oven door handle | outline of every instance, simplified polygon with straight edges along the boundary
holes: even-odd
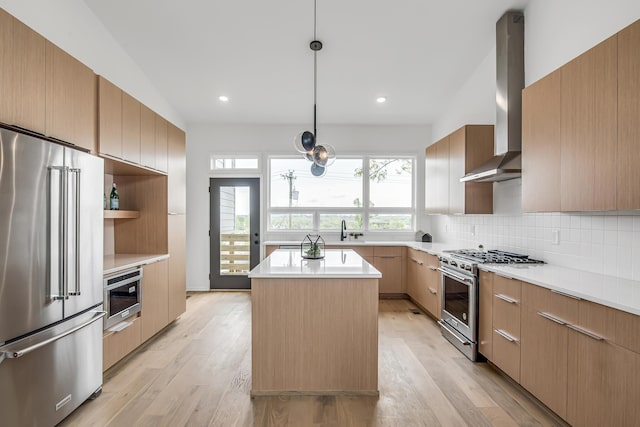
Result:
[[[466,346],[471,345],[471,342],[465,341],[458,337],[457,333],[451,330],[448,326],[443,320],[439,320],[437,323],[444,329],[457,339],[461,344]]]
[[[441,268],[436,269],[445,275],[448,276],[465,283],[469,283],[472,284],[473,280],[469,278],[454,273],[448,270]]]

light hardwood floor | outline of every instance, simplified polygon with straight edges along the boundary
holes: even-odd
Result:
[[[379,331],[379,377],[380,397],[248,397],[251,385],[250,334],[250,294],[242,292],[194,293],[188,300],[186,313],[151,341],[107,372],[102,395],[95,400],[87,402],[59,425],[64,426],[304,426],[540,426],[562,425],[561,421],[550,415],[521,390],[484,363],[471,363],[443,338],[435,322],[423,314],[416,315],[409,311],[416,306],[406,300],[384,300],[380,302]]]

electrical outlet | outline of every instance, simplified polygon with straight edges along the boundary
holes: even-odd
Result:
[[[554,245],[558,245],[559,243],[559,230],[555,229],[553,230],[552,231],[552,244]]]

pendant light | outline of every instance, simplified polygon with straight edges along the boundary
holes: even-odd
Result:
[[[320,177],[325,175],[329,166],[335,162],[336,156],[334,147],[328,144],[318,144],[316,119],[317,105],[317,52],[322,49],[323,45],[317,38],[316,30],[317,26],[317,0],[314,0],[314,40],[310,43],[310,47],[314,55],[314,92],[313,121],[314,125],[313,132],[306,130],[301,132],[295,137],[294,146],[297,151],[302,154],[304,158],[312,162],[310,170],[313,176]]]

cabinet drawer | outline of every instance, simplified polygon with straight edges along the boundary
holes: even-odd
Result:
[[[140,345],[141,339],[141,323],[139,317],[132,317],[124,321],[133,323],[123,330],[116,332],[109,332],[103,336],[103,371],[105,371],[116,363],[133,350]]]
[[[373,253],[375,257],[389,256],[396,257],[401,257],[403,248],[401,247],[375,246],[377,247],[373,247]]]
[[[519,304],[521,300],[521,287],[522,283],[518,280],[513,279],[505,277],[495,273],[493,279],[493,286],[494,294],[498,295],[514,300]]]
[[[493,354],[492,362],[517,382],[520,382],[520,343],[519,338],[502,329],[494,326],[493,335],[493,346],[492,350]]]
[[[530,308],[535,312],[539,312],[544,315],[549,315],[554,318],[559,319],[568,323],[576,323],[578,314],[578,300],[570,297],[555,293],[548,289],[524,282],[522,282],[522,305]]]
[[[434,267],[438,268],[440,264],[439,265],[439,260],[437,256],[426,253],[423,253],[423,258],[425,262],[425,264],[429,267]]]

